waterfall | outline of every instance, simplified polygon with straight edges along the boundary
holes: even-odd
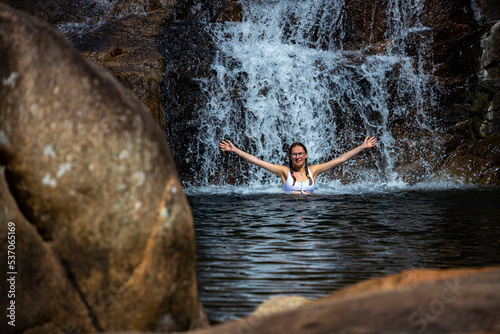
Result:
[[[425,50],[428,42],[420,37],[416,55],[408,56],[405,51],[409,36],[425,29],[418,20],[423,2],[418,0],[390,0],[386,7],[387,25],[384,45],[379,46],[379,52],[372,52],[372,44],[354,50],[345,47],[347,14],[345,0],[305,0],[299,1],[278,0],[274,1],[243,1],[243,22],[228,22],[210,25],[210,31],[219,49],[212,69],[216,74],[213,79],[199,79],[209,100],[205,108],[199,112],[198,155],[196,179],[187,186],[218,185],[232,183],[277,189],[281,186],[279,178],[226,153],[219,153],[218,142],[222,139],[230,139],[238,148],[274,164],[287,164],[286,147],[299,140],[309,149],[309,164],[325,162],[361,144],[365,136],[373,135],[379,138],[378,147],[321,176],[318,180],[325,187],[338,187],[340,179],[382,185],[392,185],[400,182],[395,165],[402,151],[401,140],[393,136],[397,127],[422,130],[432,128],[425,111],[432,103],[432,84],[424,69]],[[366,13],[366,20],[372,20],[372,13]]]

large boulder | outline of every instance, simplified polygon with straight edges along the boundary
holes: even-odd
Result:
[[[293,310],[267,315],[259,313],[241,320],[228,322],[208,329],[190,332],[194,334],[250,333],[257,334],[274,334],[278,333],[295,334],[344,333],[397,333],[401,334],[418,333],[442,334],[449,333],[475,333],[479,334],[500,332],[500,268],[478,269],[424,270],[413,270],[379,279],[368,280],[336,292],[329,296],[308,303]]]
[[[0,162],[5,168],[5,176],[10,192],[25,220],[18,215],[2,217],[2,224],[11,219],[20,227],[20,237],[16,240],[19,250],[17,275],[23,286],[30,286],[34,289],[19,290],[15,297],[20,315],[15,329],[17,333],[63,331],[69,322],[75,323],[82,331],[99,330],[185,330],[206,324],[206,318],[198,298],[195,271],[195,251],[193,221],[187,201],[180,184],[163,132],[140,102],[105,69],[84,59],[61,34],[46,24],[0,3]],[[51,287],[53,297],[76,296],[73,307],[80,309],[83,302],[85,312],[58,312],[61,301],[55,302],[49,313],[43,306],[44,300],[33,298],[37,286]],[[41,251],[34,252],[28,248],[32,244]]]

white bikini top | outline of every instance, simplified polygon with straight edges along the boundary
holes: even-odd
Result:
[[[283,186],[283,191],[288,192],[297,192],[297,191],[302,193],[306,192],[309,193],[313,193],[314,191],[315,186],[314,179],[311,185],[309,184],[309,180],[305,181],[296,181],[294,186],[293,184],[293,180],[294,181],[290,171],[289,170],[288,176],[286,182]]]

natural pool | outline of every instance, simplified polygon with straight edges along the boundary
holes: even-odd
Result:
[[[449,268],[500,265],[500,190],[469,188],[461,189],[419,190],[406,189],[400,191],[316,194],[312,196],[288,195],[280,193],[258,192],[187,194],[193,212],[196,231],[198,281],[201,300],[211,321],[216,322],[247,315],[253,311],[259,303],[271,296],[296,294],[311,298],[321,297],[341,288],[369,278],[378,277],[415,268]]]

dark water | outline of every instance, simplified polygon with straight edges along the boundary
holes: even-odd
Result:
[[[278,194],[220,195],[188,195],[193,211],[196,231],[198,279],[201,300],[211,321],[216,322],[247,315],[253,311],[259,303],[271,296],[297,294],[311,298],[316,298],[365,279],[391,274],[414,268],[446,268],[500,265],[500,190],[467,190],[412,191],[350,195],[319,195],[307,196]]]

